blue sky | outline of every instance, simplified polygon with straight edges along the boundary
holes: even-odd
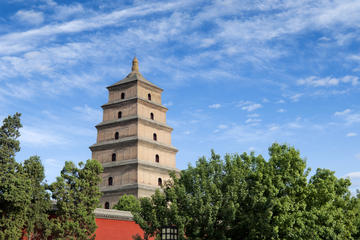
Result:
[[[267,148],[274,142],[287,143],[299,149],[311,169],[328,168],[335,171],[338,177],[350,177],[354,183],[351,189],[360,188],[360,22],[360,2],[353,0],[316,1],[312,0],[294,1],[265,0],[181,1],[97,1],[9,0],[0,2],[0,118],[21,111],[23,125],[21,141],[22,150],[16,158],[21,161],[34,154],[39,155],[44,163],[48,182],[54,181],[66,160],[83,161],[91,157],[88,147],[96,141],[96,131],[94,125],[101,121],[102,113],[100,106],[107,101],[107,91],[105,87],[125,77],[130,72],[132,59],[135,54],[139,59],[140,71],[146,78],[164,89],[163,102],[169,109],[167,123],[173,127],[173,145],[179,149],[177,156],[177,167],[183,169],[203,155],[208,156],[212,148],[220,154],[252,151],[267,157]]]

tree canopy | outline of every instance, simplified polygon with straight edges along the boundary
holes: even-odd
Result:
[[[88,239],[93,238],[96,227],[95,222],[95,217],[93,211],[98,205],[100,194],[98,186],[100,179],[99,175],[102,170],[100,163],[95,160],[88,160],[85,164],[81,163],[78,169],[72,162],[66,162],[64,168],[61,172],[61,176],[57,178],[57,181],[49,186],[44,181],[44,168],[38,156],[33,156],[21,163],[16,162],[15,158],[15,154],[20,151],[20,142],[17,140],[20,135],[19,130],[22,126],[20,122],[20,118],[21,114],[17,113],[4,119],[3,124],[0,129],[0,240],[25,239],[45,239],[49,236],[53,239]],[[51,212],[51,206],[50,195],[56,202],[56,207],[55,212]]]
[[[189,165],[188,169],[182,171],[179,175],[171,173],[171,181],[167,182],[161,191],[157,191],[151,198],[144,198],[140,200],[141,208],[139,212],[134,214],[135,220],[145,232],[145,239],[157,235],[158,239],[161,227],[174,225],[178,227],[180,239],[300,239],[358,239],[360,227],[359,223],[360,209],[359,197],[352,196],[349,190],[350,183],[348,179],[337,178],[332,170],[318,169],[314,175],[309,177],[310,170],[306,166],[306,161],[301,158],[299,151],[292,147],[275,143],[269,149],[270,158],[267,162],[261,155],[256,156],[252,153],[226,155],[223,160],[212,151],[210,159],[203,157],[198,160],[195,167]]]
[[[94,233],[96,229],[94,210],[98,205],[101,194],[98,185],[100,182],[100,174],[102,171],[102,166],[97,160],[88,160],[85,164],[81,163],[79,165],[80,168],[76,167],[72,162],[66,162],[60,177],[58,177],[55,183],[51,184],[50,189],[52,192],[52,197],[56,202],[55,218],[52,219],[52,231],[51,236],[55,239],[95,239]]]
[[[135,212],[139,212],[140,208],[140,201],[133,195],[129,195],[125,194],[120,197],[118,202],[113,208],[118,210]]]

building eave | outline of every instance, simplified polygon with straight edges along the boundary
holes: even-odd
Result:
[[[142,142],[157,147],[162,148],[165,150],[172,152],[178,152],[178,149],[170,145],[163,144],[156,141],[149,140],[144,138],[142,138],[135,136],[130,136],[132,137],[127,137],[116,140],[110,140],[99,143],[93,144],[93,145],[89,147],[92,151],[97,150],[105,150],[110,148],[108,147],[113,147],[118,145],[121,144],[129,144],[138,142]]]
[[[132,101],[136,103],[136,102],[141,101],[145,103],[149,104],[155,107],[155,108],[159,108],[166,111],[169,109],[164,106],[160,104],[155,103],[146,99],[138,97],[134,97],[132,98],[124,99],[112,101],[102,105],[101,107],[104,109],[106,109],[117,105],[121,105],[125,103],[132,102]]]
[[[100,191],[105,194],[108,193],[117,192],[125,190],[139,190],[137,189],[153,191],[155,192],[157,189],[161,189],[160,187],[156,186],[147,185],[135,183],[136,184],[131,184],[114,186],[110,186],[100,187]]]
[[[136,159],[131,159],[129,160],[116,161],[112,162],[102,163],[102,165],[104,169],[108,168],[121,167],[119,166],[130,165],[135,164],[141,166],[148,167],[156,169],[159,169],[165,172],[172,172],[170,171],[180,172],[180,170],[176,168],[171,167],[162,165],[158,163],[152,163],[147,161]]]
[[[132,121],[141,121],[153,126],[158,126],[156,127],[164,128],[171,131],[174,129],[163,123],[153,120],[145,118],[138,116],[132,116],[130,117],[126,117],[119,119],[112,120],[106,121],[100,123],[95,126],[98,130],[99,129],[106,127],[110,127],[121,124],[125,124]]]

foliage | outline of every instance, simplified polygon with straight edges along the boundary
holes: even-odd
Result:
[[[29,181],[24,176],[23,171],[23,167],[15,161],[15,156],[16,152],[20,151],[20,144],[17,139],[20,135],[19,128],[21,127],[20,118],[20,114],[16,113],[15,115],[7,117],[3,122],[3,124],[0,129],[0,239],[19,239],[21,236],[23,227],[26,220],[23,209],[29,205],[30,201],[30,197],[29,192],[30,192]]]
[[[120,197],[118,202],[113,208],[118,210],[129,211],[134,212],[132,213],[139,212],[140,208],[140,201],[133,195],[129,195],[125,194]]]
[[[49,227],[49,213],[51,206],[50,198],[50,194],[46,190],[46,186],[43,181],[45,177],[44,168],[38,156],[34,156],[24,161],[24,171],[26,179],[31,180],[29,185],[31,189],[30,196],[30,203],[25,210],[26,218],[24,229],[27,229],[24,232],[24,238],[29,239],[44,239],[51,234]]]
[[[20,151],[20,142],[17,140],[20,135],[19,128],[21,128],[20,118],[21,114],[17,113],[15,115],[7,117],[4,121],[0,129],[0,240],[6,239],[45,239],[51,235],[53,239],[89,239],[93,234],[96,228],[95,219],[93,212],[98,203],[100,195],[98,184],[100,180],[99,174],[102,170],[101,165],[95,160],[88,160],[84,166],[80,163],[80,169],[75,167],[73,163],[67,161],[65,166],[56,182],[49,187],[53,192],[52,196],[57,202],[55,215],[59,217],[49,220],[49,216],[51,205],[49,192],[47,190],[48,186],[44,182],[44,168],[38,156],[33,156],[26,160],[22,164],[15,162],[15,154]]]
[[[72,162],[66,162],[60,177],[58,177],[55,183],[51,184],[50,188],[52,192],[52,198],[57,201],[56,204],[55,218],[52,219],[52,235],[54,239],[95,239],[94,233],[96,229],[94,210],[98,205],[101,194],[98,185],[100,182],[99,174],[103,171],[101,165],[97,160],[88,160],[85,164],[81,163],[79,165],[80,168],[76,167]]]
[[[135,220],[145,232],[145,239],[156,235],[159,240],[159,231],[162,226],[176,225],[179,229],[180,239],[285,239],[359,239],[359,198],[352,197],[349,191],[350,181],[346,179],[337,179],[333,172],[325,169],[318,169],[314,175],[309,178],[310,169],[306,169],[306,162],[300,156],[300,152],[291,147],[274,143],[269,149],[270,160],[266,161],[261,155],[257,156],[253,153],[226,155],[223,161],[213,150],[209,160],[203,157],[198,160],[195,167],[190,166],[178,176],[172,172],[172,180],[166,183],[162,191],[158,191],[150,198],[141,198],[141,209],[139,213],[134,214]]]

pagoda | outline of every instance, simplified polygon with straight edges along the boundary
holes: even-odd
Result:
[[[97,160],[103,165],[102,181],[100,185],[100,189],[103,195],[100,201],[103,208],[110,208],[118,202],[120,196],[124,194],[131,194],[137,197],[142,197],[151,196],[157,189],[161,187],[165,180],[169,179],[169,171],[176,171],[176,154],[178,150],[171,145],[171,133],[173,129],[166,124],[166,113],[168,109],[162,105],[161,96],[163,89],[145,79],[139,71],[138,62],[135,56],[132,63],[132,71],[123,79],[108,87],[109,95],[108,103],[102,105],[103,113],[103,121],[96,126],[97,130],[97,139],[96,144],[90,146],[92,153],[92,158]]]

